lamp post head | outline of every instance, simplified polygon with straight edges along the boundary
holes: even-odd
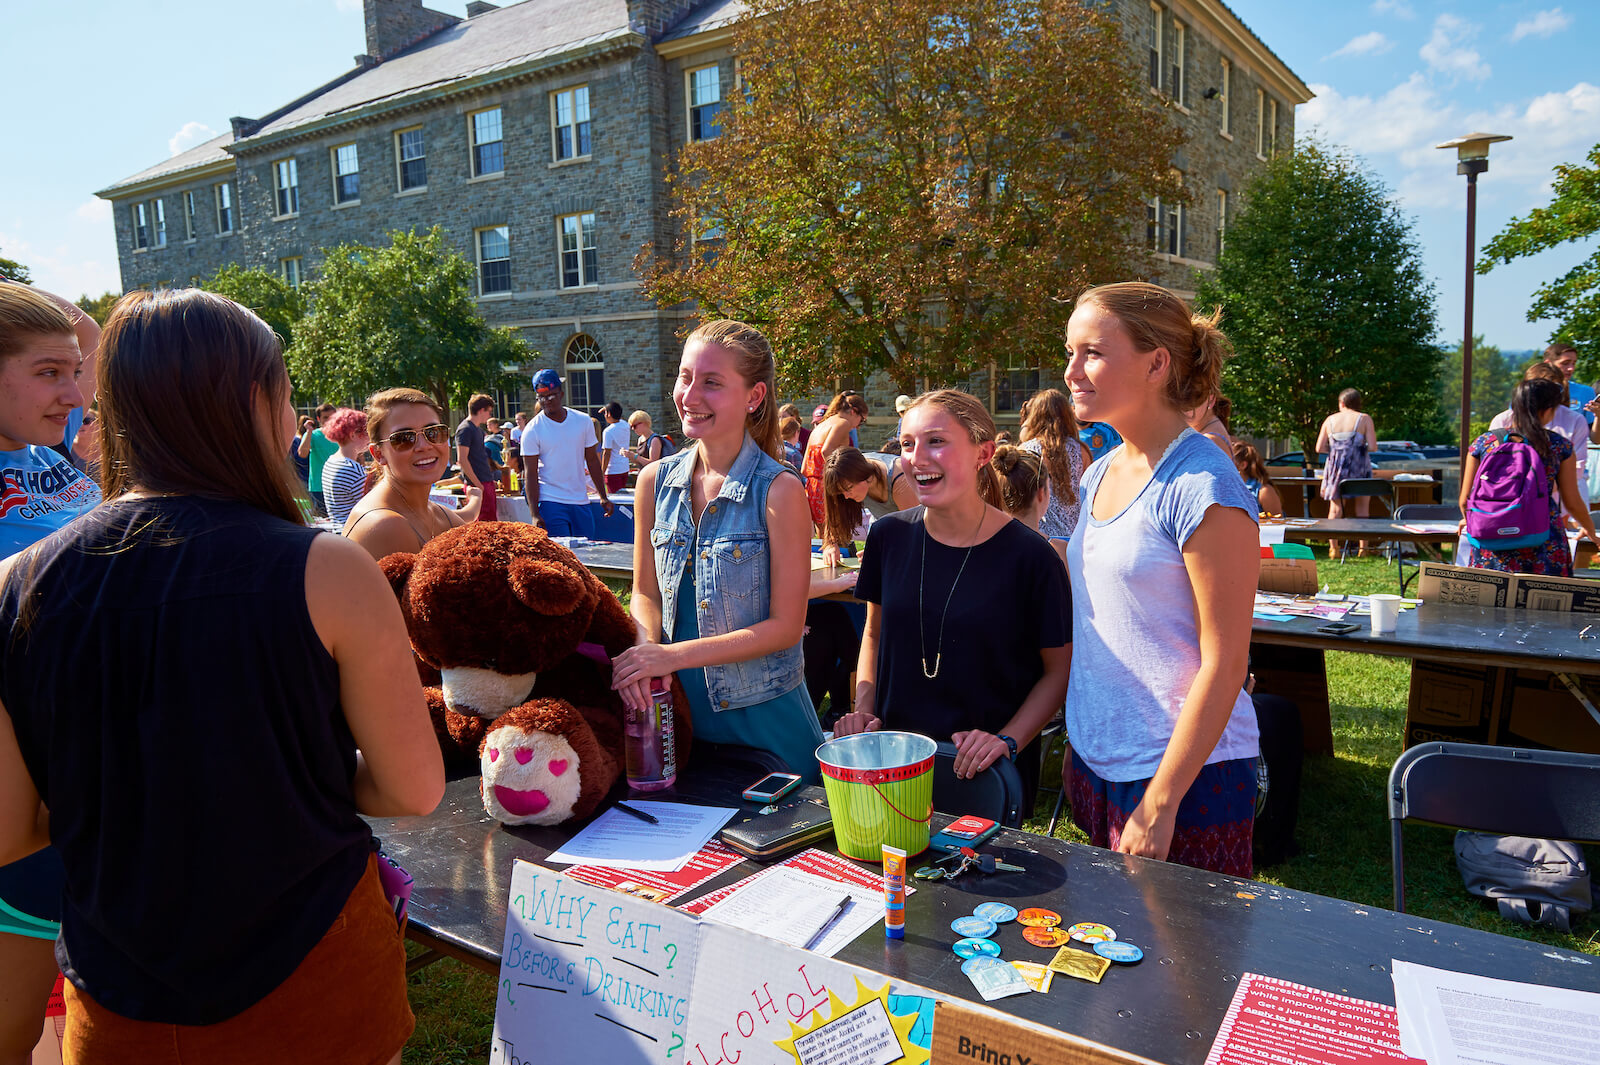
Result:
[[[1492,143],[1511,140],[1512,136],[1477,132],[1473,132],[1461,137],[1436,145],[1440,149],[1456,148],[1458,155],[1458,174],[1473,175],[1487,171],[1489,150]]]

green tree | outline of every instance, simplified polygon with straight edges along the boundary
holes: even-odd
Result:
[[[1514,219],[1485,246],[1476,270],[1483,275],[1502,264],[1600,234],[1600,144],[1588,151],[1589,166],[1556,165],[1551,204],[1533,209],[1527,216]],[[1579,379],[1592,381],[1600,372],[1600,249],[1559,278],[1539,287],[1525,317],[1531,322],[1552,318],[1560,323],[1551,340],[1561,339],[1573,344],[1580,351]]]
[[[1521,379],[1526,363],[1504,354],[1499,347],[1486,344],[1482,335],[1474,335],[1470,426],[1487,425],[1494,415],[1508,408],[1512,391]],[[1445,349],[1440,378],[1439,405],[1440,413],[1450,426],[1459,426],[1462,370],[1462,345],[1458,343],[1452,348]],[[1449,440],[1456,440],[1453,430]]]
[[[108,291],[97,297],[90,297],[86,292],[76,301],[76,305],[93,319],[97,324],[104,326],[106,319],[115,303],[121,298],[119,293]]]
[[[1213,272],[1202,277],[1196,303],[1224,308],[1223,328],[1237,350],[1225,373],[1225,390],[1234,403],[1236,425],[1267,436],[1293,438],[1310,454],[1321,420],[1336,409],[1338,392],[1350,386],[1359,389],[1382,437],[1396,427],[1426,423],[1436,412],[1442,352],[1431,342],[1436,330],[1434,289],[1423,272],[1419,248],[1409,222],[1392,202],[1383,184],[1346,152],[1308,139],[1270,162],[1245,190],[1244,205],[1227,232],[1227,244]]]
[[[0,280],[8,280],[26,284],[32,283],[31,272],[27,267],[16,261],[0,255]]]
[[[647,248],[637,262],[650,296],[665,306],[695,300],[702,316],[734,316],[763,324],[777,350],[780,379],[799,392],[834,377],[859,378],[884,369],[902,391],[915,392],[918,380],[958,381],[1000,355],[1059,363],[1070,297],[1089,282],[1149,273],[1150,264],[1133,231],[1150,197],[1182,197],[1170,161],[1182,138],[1135,68],[1119,24],[1098,6],[1075,0],[906,0],[893,4],[862,4],[849,0],[755,0],[734,32],[743,92],[725,93],[719,135],[686,145],[670,180],[680,234],[673,248]]]
[[[307,299],[301,290],[288,284],[279,274],[260,267],[246,268],[231,262],[200,282],[200,288],[229,298],[253,311],[265,321],[281,339],[285,352],[290,349],[296,337],[296,332],[307,312]]]
[[[392,231],[386,248],[348,244],[329,249],[316,278],[306,284],[312,304],[287,355],[297,388],[325,396],[362,396],[382,388],[409,385],[430,393],[444,408],[463,404],[472,392],[509,383],[507,367],[538,357],[511,330],[489,328],[470,295],[475,266],[448,246],[442,229],[436,226],[425,233]]]

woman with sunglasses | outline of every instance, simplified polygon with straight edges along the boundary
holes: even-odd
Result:
[[[440,409],[426,393],[412,388],[395,388],[372,394],[366,405],[369,446],[380,475],[376,485],[352,510],[343,530],[345,536],[365,548],[376,560],[397,552],[415,552],[430,539],[450,529],[476,519],[483,500],[481,489],[467,484],[465,506],[453,512],[429,500],[430,489],[447,468],[452,435]]]

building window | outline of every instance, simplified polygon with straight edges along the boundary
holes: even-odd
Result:
[[[131,210],[133,226],[133,245],[136,250],[149,248],[150,237],[148,220],[149,212],[147,204],[141,202],[133,204]]]
[[[1175,22],[1171,66],[1171,92],[1173,100],[1180,106],[1185,105],[1185,96],[1184,73],[1186,57],[1186,26],[1181,22]]]
[[[1256,92],[1257,108],[1257,124],[1256,153],[1258,157],[1265,158],[1267,148],[1266,129],[1266,99],[1264,91],[1258,88]]]
[[[993,414],[1019,413],[1024,402],[1031,396],[1039,391],[1046,376],[1039,366],[1029,364],[1025,356],[1013,355],[1004,364],[996,363],[994,369]]]
[[[215,199],[217,218],[217,229],[219,235],[231,233],[234,229],[234,221],[233,186],[232,182],[224,182],[214,186]]]
[[[475,230],[478,258],[480,295],[489,295],[497,293],[509,293],[512,289],[508,226],[497,226]]]
[[[570,407],[596,417],[605,402],[604,363],[599,345],[590,335],[580,333],[572,337],[567,343],[564,356],[566,404]]]
[[[291,288],[299,288],[302,281],[302,257],[297,256],[279,260],[282,277]]]
[[[469,117],[470,134],[472,145],[472,173],[474,177],[504,172],[504,158],[502,124],[502,108],[496,107],[472,113]]]
[[[562,289],[597,284],[597,257],[595,237],[595,213],[587,212],[558,218],[559,245],[560,249],[559,261]]]
[[[1217,193],[1217,255],[1219,259],[1225,248],[1225,238],[1228,221],[1228,191],[1220,188]]]
[[[1219,132],[1231,136],[1231,126],[1229,102],[1231,97],[1231,61],[1223,57],[1221,61],[1221,86],[1219,94],[1220,116]]]
[[[1175,198],[1172,202],[1163,204],[1162,232],[1163,246],[1162,250],[1173,257],[1182,257],[1184,253],[1184,208],[1181,200]],[[1172,176],[1181,187],[1183,176],[1181,172],[1172,171]]]
[[[196,232],[196,212],[195,195],[193,191],[185,191],[182,196],[182,200],[184,208],[185,234],[185,240],[194,240]]]
[[[1151,3],[1150,7],[1152,19],[1148,39],[1149,61],[1148,80],[1150,87],[1159,91],[1162,85],[1163,70],[1163,51],[1164,9],[1159,5]]]
[[[691,142],[714,138],[720,133],[720,116],[724,107],[720,91],[720,69],[714,64],[689,71],[687,75],[689,87],[689,135]]]
[[[152,202],[155,227],[154,238],[154,246],[161,249],[167,245],[167,232],[164,205],[164,200],[159,198]]]
[[[424,132],[421,127],[395,132],[396,157],[399,189],[403,191],[426,188],[427,183]]]
[[[273,164],[276,193],[276,212],[279,217],[290,216],[298,213],[298,180],[296,159],[280,160]]]
[[[331,152],[334,181],[334,201],[339,204],[359,202],[360,194],[359,156],[356,143],[352,142],[333,148]]]
[[[1161,203],[1158,196],[1147,201],[1146,206],[1146,218],[1147,222],[1146,245],[1150,250],[1160,251],[1160,237]]]
[[[1268,98],[1267,144],[1267,153],[1269,157],[1276,157],[1276,134],[1278,105],[1275,98]]]
[[[554,157],[556,161],[585,157],[591,155],[591,119],[588,86],[580,86],[552,94],[552,113]]]

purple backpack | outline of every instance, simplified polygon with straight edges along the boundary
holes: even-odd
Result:
[[[1486,455],[1479,465],[1464,508],[1465,536],[1469,544],[1486,550],[1500,551],[1539,546],[1549,539],[1551,526],[1550,503],[1545,463],[1535,448],[1520,435],[1506,431],[1495,431],[1501,444]]]

